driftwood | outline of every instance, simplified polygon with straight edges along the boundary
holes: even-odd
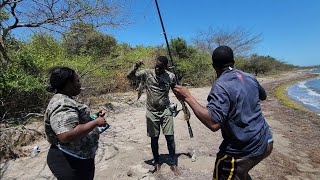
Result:
[[[38,113],[30,113],[28,114],[22,118],[24,119],[28,119],[24,121],[23,125],[26,125],[29,121],[30,123],[30,119],[31,121],[32,117],[38,116],[36,117],[42,117],[45,115]]]
[[[4,114],[1,120],[1,124],[2,123],[6,125],[10,124],[10,122],[15,122],[15,124],[21,125],[19,124],[25,125],[29,123],[32,119],[34,117],[42,117],[45,115],[38,113],[29,113],[21,118],[5,118],[6,113],[10,110],[7,110]]]

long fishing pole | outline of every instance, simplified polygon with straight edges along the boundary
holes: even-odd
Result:
[[[163,32],[166,43],[169,56],[170,61],[173,68],[174,76],[175,74],[176,84],[180,85],[179,84],[179,78],[176,70],[176,66],[173,60],[169,44],[166,33],[162,18],[158,4],[157,0],[155,0],[155,5],[156,3],[157,10],[159,17]],[[193,138],[193,134],[191,126],[189,121],[190,117],[190,113],[185,103],[186,102],[180,101],[181,105],[182,105],[182,109],[184,113],[184,118],[187,122],[189,134],[190,138]]]

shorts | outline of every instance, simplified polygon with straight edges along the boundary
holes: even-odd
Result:
[[[267,146],[265,153],[259,156],[255,157],[245,158],[247,157],[241,158],[237,158],[227,155],[220,153],[217,154],[217,158],[215,164],[215,169],[213,175],[213,179],[216,180],[225,180],[229,179],[234,180],[251,180],[251,178],[249,174],[248,175],[249,170],[250,170],[261,161],[268,156],[269,156],[273,148],[273,142],[269,142]]]
[[[167,107],[164,111],[160,111],[154,112],[147,110],[146,114],[147,134],[150,137],[158,137],[160,134],[160,126],[162,127],[162,131],[164,135],[174,135],[174,131],[173,114]]]

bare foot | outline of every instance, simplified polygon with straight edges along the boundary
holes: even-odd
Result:
[[[151,173],[155,173],[156,174],[160,173],[161,166],[159,165],[161,164],[157,164],[154,166],[154,170],[151,171]]]
[[[179,169],[176,165],[171,165],[170,168],[174,173],[175,176],[180,176],[181,175],[181,171]]]

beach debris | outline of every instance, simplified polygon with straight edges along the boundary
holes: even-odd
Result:
[[[37,146],[34,146],[31,153],[31,157],[34,157],[38,155],[40,151],[40,147],[36,145]]]
[[[196,156],[195,150],[194,149],[191,153],[191,161],[194,162],[195,162],[197,157]]]
[[[131,177],[133,173],[131,169],[127,171],[127,176]]]

